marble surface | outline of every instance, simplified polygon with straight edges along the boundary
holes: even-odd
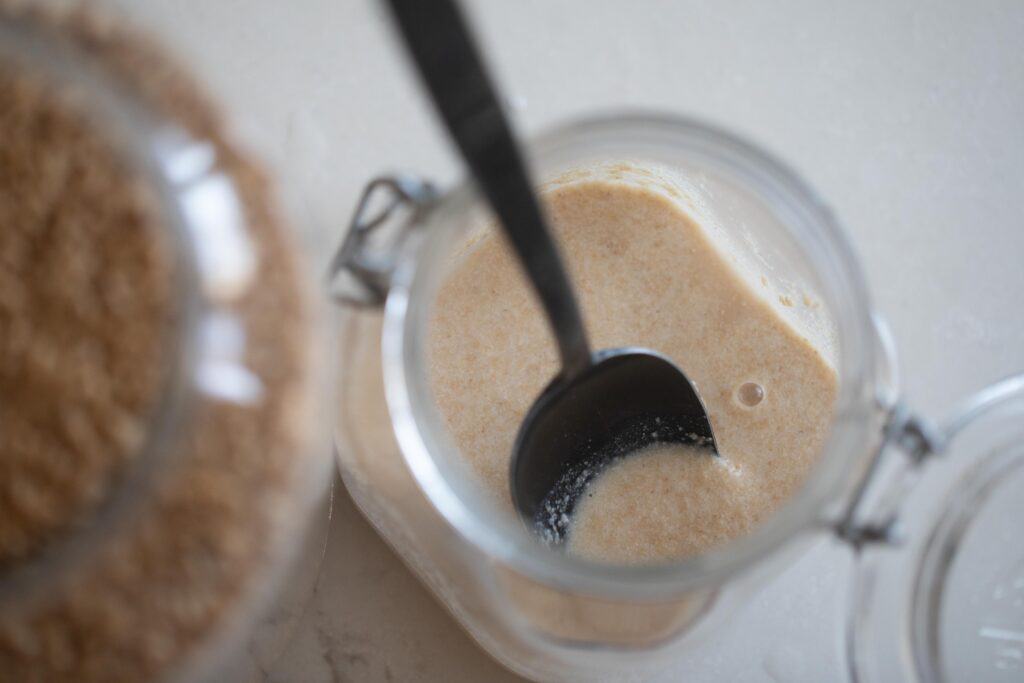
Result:
[[[579,114],[616,107],[652,107],[698,115],[746,135],[796,167],[832,205],[861,256],[879,310],[890,320],[901,355],[906,399],[922,413],[938,417],[958,398],[1012,371],[1024,370],[1024,267],[1024,125],[1024,4],[1015,0],[825,3],[816,0],[684,2],[569,0],[488,1],[469,5],[521,126],[528,133]],[[412,169],[447,182],[459,170],[423,105],[376,5],[356,0],[120,0],[123,10],[162,35],[219,95],[239,123],[241,135],[273,165],[302,236],[325,260],[365,179],[381,170]],[[343,490],[339,490],[314,591],[272,661],[239,660],[219,680],[320,681],[501,681],[514,679],[474,646],[359,517]],[[825,540],[757,596],[708,647],[690,655],[659,680],[802,681],[842,680],[840,635],[850,560],[844,550]]]

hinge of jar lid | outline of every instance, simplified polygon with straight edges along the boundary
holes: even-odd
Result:
[[[375,178],[367,184],[358,203],[343,241],[331,260],[327,276],[327,284],[332,297],[339,302],[361,307],[373,307],[382,305],[387,295],[400,247],[409,233],[421,220],[425,212],[433,205],[439,193],[430,182],[411,175],[400,174]]]
[[[901,541],[898,523],[900,504],[913,481],[918,467],[932,455],[942,451],[944,447],[944,440],[939,431],[924,419],[911,413],[903,403],[897,402],[890,410],[883,435],[883,440],[855,491],[843,517],[835,526],[836,534],[857,549],[866,544],[878,543],[897,544]]]

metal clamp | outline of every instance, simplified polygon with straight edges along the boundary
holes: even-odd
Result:
[[[920,465],[931,456],[944,450],[945,438],[937,429],[920,417],[911,413],[903,403],[898,402],[891,407],[883,434],[883,440],[854,492],[850,503],[841,519],[835,525],[835,533],[858,550],[866,544],[884,543],[894,545],[901,543],[898,522],[900,504]],[[886,455],[897,449],[905,458],[899,462],[886,462]],[[883,471],[886,465],[890,466],[888,472]]]
[[[423,216],[436,202],[439,193],[430,182],[415,176],[403,175],[377,177],[368,183],[361,196],[344,239],[332,258],[327,275],[327,285],[332,297],[338,302],[359,307],[379,307],[385,302],[400,248],[413,228],[422,222]]]

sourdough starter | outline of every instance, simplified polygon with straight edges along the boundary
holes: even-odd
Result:
[[[657,445],[611,464],[583,493],[570,526],[568,551],[596,560],[620,563],[649,563],[696,554],[749,532],[797,490],[814,463],[827,435],[836,389],[836,374],[820,350],[783,316],[778,306],[816,305],[808,296],[800,303],[770,295],[765,278],[742,277],[728,254],[701,224],[686,193],[666,185],[646,170],[620,166],[607,173],[582,173],[549,186],[542,194],[575,285],[594,348],[643,346],[670,356],[696,385],[708,411],[721,457],[688,453],[684,447]],[[438,405],[457,446],[484,488],[511,507],[508,466],[515,435],[527,410],[558,370],[556,350],[540,309],[509,248],[494,230],[466,244],[440,289],[433,314],[430,341],[431,379]]]

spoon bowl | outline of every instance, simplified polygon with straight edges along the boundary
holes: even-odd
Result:
[[[532,522],[545,540],[555,543],[563,541],[573,509],[585,486],[610,462],[655,443],[686,443],[706,448],[711,456],[718,452],[704,405],[691,381],[668,358],[647,349],[632,347],[598,351],[586,370],[568,377],[564,372],[555,378],[533,404],[518,432],[511,462],[511,487],[514,506],[525,519]]]

